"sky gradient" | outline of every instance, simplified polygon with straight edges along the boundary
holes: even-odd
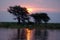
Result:
[[[31,12],[29,13],[42,12],[46,12],[49,16],[51,18],[50,22],[59,23],[60,23],[60,18],[59,20],[60,14],[60,0],[0,0],[0,22],[3,21],[9,21],[7,20],[11,21],[15,21],[11,18],[15,18],[13,16],[9,14],[7,10],[9,7],[10,6],[21,5],[19,6],[25,7],[29,10],[32,10],[28,12]]]

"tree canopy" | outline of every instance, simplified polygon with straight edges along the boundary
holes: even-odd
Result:
[[[28,19],[28,16],[26,16],[30,13],[27,11],[27,8],[19,6],[11,6],[8,8],[8,12],[12,14],[17,17],[18,22],[19,24],[21,19],[24,23],[25,19]]]
[[[34,13],[36,14],[31,14],[31,15],[35,20],[35,22],[39,24],[40,23],[43,21],[46,23],[47,22],[50,20],[49,15],[48,17],[47,13]]]
[[[26,8],[25,7],[17,6],[12,6],[14,7],[10,6],[8,10],[8,12],[9,12],[14,15],[17,16],[19,16],[29,14]]]
[[[19,23],[21,19],[23,22],[24,23],[26,19],[29,20],[29,16],[28,18],[29,14],[28,16],[29,12],[28,13],[27,8],[19,6],[10,6],[8,10],[8,12],[9,12],[15,16],[16,16]],[[48,15],[46,14],[48,13],[37,13],[29,15],[31,16],[35,19],[35,23],[39,23],[37,24],[42,23],[43,20],[45,23],[49,21],[50,19]]]

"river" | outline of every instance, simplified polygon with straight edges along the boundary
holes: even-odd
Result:
[[[0,28],[0,40],[16,40],[17,37],[17,29],[12,29],[10,28],[8,29],[8,28]],[[41,35],[43,35],[44,33],[43,33],[43,30],[40,30],[42,33],[40,34],[40,33],[38,33],[35,31],[35,29],[32,30],[27,29],[25,31],[26,40],[45,40],[45,39],[43,39],[43,37]],[[60,30],[47,30],[47,36],[45,35],[44,38],[46,37],[47,39],[46,40],[60,40]],[[20,29],[21,30],[20,33],[22,33],[22,29]],[[36,32],[37,34],[35,34]],[[21,36],[22,34],[20,34]],[[39,35],[38,34],[39,34]],[[40,35],[40,36],[39,36]]]

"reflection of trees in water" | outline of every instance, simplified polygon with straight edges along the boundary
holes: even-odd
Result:
[[[35,39],[38,40],[36,39],[43,40],[47,40],[48,34],[47,30],[42,30],[44,31],[40,30],[36,30],[35,33]]]
[[[20,36],[20,39],[22,40],[26,39],[26,30],[24,29],[23,28]]]
[[[20,29],[20,35],[19,40],[23,40],[26,39],[26,32],[25,28],[21,28],[23,29]],[[17,33],[15,32],[14,31],[12,35],[11,33],[12,37],[11,35],[10,39],[7,40],[17,40]]]
[[[17,33],[13,32],[13,36],[11,33],[12,37],[11,35],[10,39],[7,40],[17,40]]]
[[[34,34],[32,35],[34,35],[32,39],[37,40],[47,40],[48,34],[47,30],[45,30],[35,29],[35,31],[33,31],[33,29],[30,30],[34,32],[30,35]],[[20,40],[25,40],[26,38],[26,30],[24,29],[22,29],[20,33]],[[17,40],[17,34],[15,32],[11,40]]]
[[[42,40],[47,40],[48,34],[47,30],[44,30]]]
[[[35,39],[40,39],[41,37],[41,31],[37,29],[35,31]]]

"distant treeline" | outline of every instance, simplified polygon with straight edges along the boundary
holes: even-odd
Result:
[[[20,24],[18,26],[17,22],[0,22],[0,28],[36,28],[45,29],[43,28],[50,29],[60,29],[60,23],[48,23],[47,25],[43,23],[37,25],[33,23],[29,24],[28,22],[26,25]]]

